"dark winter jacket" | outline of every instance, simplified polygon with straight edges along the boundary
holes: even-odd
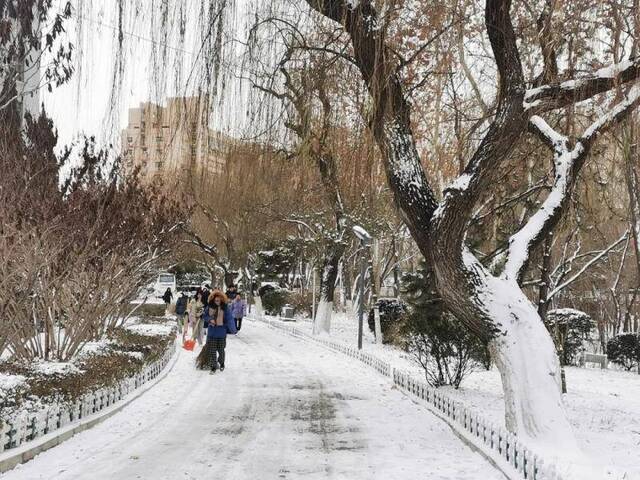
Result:
[[[207,338],[226,338],[227,333],[235,334],[237,332],[234,319],[229,308],[225,305],[223,308],[223,325],[217,327],[214,320],[217,315],[217,308],[205,308],[205,312],[203,318],[207,327]]]
[[[170,290],[166,290],[162,297],[163,301],[166,303],[170,303],[173,297],[173,296]]]
[[[185,314],[187,310],[188,297],[184,296],[179,297],[176,303],[176,314],[181,315]]]
[[[204,288],[202,288],[201,291],[201,298],[205,307],[208,305],[208,300],[210,292],[208,289]]]

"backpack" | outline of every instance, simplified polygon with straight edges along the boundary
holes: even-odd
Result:
[[[183,296],[182,296],[177,300],[176,305],[176,314],[182,315],[186,312],[187,304],[187,297]]]

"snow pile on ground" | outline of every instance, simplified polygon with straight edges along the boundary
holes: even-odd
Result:
[[[24,383],[25,377],[21,375],[12,375],[0,373],[0,390],[7,390],[14,389]]]
[[[588,456],[608,470],[614,478],[640,479],[640,390],[640,375],[628,372],[587,368],[567,367],[566,372],[568,392],[564,397],[565,408],[570,422],[581,446]],[[498,371],[494,368],[488,371],[480,368],[467,376],[458,390],[451,387],[441,388],[447,395],[462,402],[469,408],[497,425],[504,426],[504,405],[501,379]],[[424,371],[411,358],[409,354],[393,346],[375,344],[375,338],[369,329],[365,319],[363,341],[364,350],[391,362],[395,367],[406,371],[416,378],[424,379]],[[357,345],[358,320],[356,315],[338,313],[333,315],[330,338],[353,346]],[[296,322],[296,327],[312,334],[312,321],[304,319]]]
[[[175,322],[164,322],[166,323],[150,324],[127,324],[124,328],[128,330],[141,335],[150,336],[162,336],[171,334],[175,327]]]
[[[622,478],[640,479],[640,385],[640,375],[620,371],[566,367],[566,376],[568,393],[564,395],[565,410],[579,442],[590,458],[607,467],[611,474],[615,476],[626,472],[627,476]],[[468,376],[459,390],[448,388],[447,394],[462,401],[475,411],[481,412],[484,417],[500,424],[504,424],[504,409],[501,383],[499,373],[493,369],[489,371],[477,371]]]
[[[140,317],[136,316],[130,316],[125,320],[124,325],[130,325],[137,324],[142,322],[142,320]]]
[[[0,373],[0,405],[4,404],[5,399],[11,395],[13,391],[25,384],[26,378],[21,375],[16,375],[4,374]]]
[[[73,375],[82,373],[82,370],[77,367],[77,366],[70,362],[38,362],[33,364],[33,370],[38,373],[44,375],[58,375],[62,376]]]
[[[143,360],[144,358],[144,354],[141,352],[137,352],[128,351],[124,352],[120,352],[130,357],[134,358],[138,360]]]
[[[103,339],[98,341],[89,342],[85,344],[75,356],[74,361],[85,359],[88,357],[98,355],[109,355],[109,347],[111,346],[111,342],[107,339]]]
[[[141,297],[137,298],[132,301],[131,300],[131,304],[143,304],[161,305],[165,303],[163,299],[160,297],[153,296],[152,296],[145,297]]]

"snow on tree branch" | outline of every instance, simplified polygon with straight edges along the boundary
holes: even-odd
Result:
[[[543,119],[535,114],[530,120],[530,129],[549,147],[554,151],[561,151],[568,148],[568,138],[555,130]]]
[[[424,235],[424,227],[428,225],[437,206],[436,197],[428,181],[420,160],[411,128],[411,109],[397,71],[397,59],[392,50],[385,42],[385,31],[379,27],[379,15],[372,0],[361,0],[356,3],[343,0],[306,0],[310,7],[322,15],[342,25],[350,36],[356,64],[374,101],[371,129],[384,158],[391,188],[395,193],[401,211],[406,219],[410,221],[412,231],[418,235]]]
[[[594,140],[601,134],[624,119],[640,102],[640,86],[634,85],[622,101],[617,104],[605,114],[601,116],[586,129],[573,148],[570,149],[566,138],[551,127],[540,116],[533,116],[530,121],[530,125],[554,152],[554,160],[555,174],[554,183],[549,194],[538,211],[532,215],[523,228],[513,235],[509,241],[508,256],[503,274],[504,278],[512,278],[521,281],[532,251],[539,243],[545,234],[551,230],[561,217],[562,211],[571,194],[578,174],[589,152]]]
[[[466,228],[473,215],[473,210],[478,200],[491,184],[502,163],[527,127],[527,118],[523,114],[524,77],[510,12],[511,0],[487,0],[485,12],[485,23],[499,75],[498,96],[498,105],[494,120],[460,177],[445,191],[444,199],[435,213],[435,219],[441,225],[446,225],[447,235],[462,244]]]
[[[630,112],[637,107],[640,102],[640,85],[634,85],[630,90],[623,101],[619,102],[616,106],[604,115],[600,117],[584,132],[579,141],[583,148],[588,148],[595,139],[601,134],[625,118]]]
[[[640,78],[640,57],[606,67],[598,70],[591,75],[554,84],[549,84],[528,90],[525,94],[524,103],[525,110],[535,114],[558,109],[590,99],[594,96],[608,91],[620,85]]]
[[[581,269],[565,281],[558,285],[548,294],[547,299],[550,299],[556,295],[565,288],[574,282],[587,270],[593,265],[599,261],[620,244],[627,240],[629,233],[628,229],[621,237],[582,266]]]

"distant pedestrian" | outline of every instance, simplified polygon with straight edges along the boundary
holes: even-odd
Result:
[[[188,328],[188,324],[186,319],[188,318],[188,298],[186,292],[182,292],[180,296],[176,302],[176,314],[179,331],[183,333],[183,342],[186,335],[186,329]]]
[[[209,284],[204,284],[201,288],[201,299],[204,305],[207,306],[209,297],[210,296],[211,288]]]
[[[241,294],[239,292],[231,304],[231,311],[235,321],[236,329],[239,332],[241,328],[243,317],[246,316],[246,303]]]
[[[238,293],[237,288],[234,284],[230,284],[228,288],[225,293],[229,301],[233,301]]]
[[[173,296],[170,286],[165,292],[162,297],[163,300],[167,307],[168,309],[168,307],[171,302],[173,298]]]
[[[207,342],[198,357],[197,362],[199,368],[209,367],[211,375],[218,370],[224,371],[225,367],[225,359],[226,337],[228,333],[236,333],[235,324],[228,305],[228,299],[225,294],[218,290],[214,290],[210,295],[208,306],[205,310],[203,317],[208,326],[207,329]]]
[[[192,328],[192,339],[197,341],[199,345],[202,345],[203,339],[203,320],[204,304],[202,300],[202,294],[198,291],[189,304],[189,315]]]

